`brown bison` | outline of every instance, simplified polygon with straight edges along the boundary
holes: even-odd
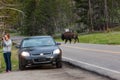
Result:
[[[72,40],[74,40],[74,43],[79,42],[79,40],[78,35],[72,32],[66,32],[61,35],[61,38],[64,42],[64,39],[66,44],[67,42],[68,41],[71,43]]]

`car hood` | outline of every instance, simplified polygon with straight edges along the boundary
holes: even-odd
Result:
[[[33,47],[25,48],[21,48],[20,52],[26,51],[32,54],[41,53],[49,53],[47,52],[51,53],[56,49],[60,48],[57,46],[48,46],[42,47],[44,46],[40,47]]]

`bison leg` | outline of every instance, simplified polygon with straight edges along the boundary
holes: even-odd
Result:
[[[69,39],[70,45],[71,43],[71,41],[73,40]]]
[[[78,38],[74,38],[74,43],[78,42],[79,44],[79,39]]]
[[[67,43],[68,39],[65,39],[65,45]]]

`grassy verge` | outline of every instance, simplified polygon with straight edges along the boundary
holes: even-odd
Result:
[[[80,35],[79,38],[81,43],[87,43],[100,44],[120,44],[120,32],[111,32],[107,33],[97,33],[84,35]]]
[[[12,52],[11,61],[12,59],[12,71],[14,71],[18,70],[18,62],[17,49],[14,48],[16,47],[13,47]],[[0,52],[0,64],[1,62],[0,67],[0,73],[5,72],[5,64],[3,56],[3,54],[4,53]]]
[[[99,44],[113,44],[111,45],[115,44],[113,45],[119,45],[120,43],[120,32],[110,32],[108,33],[96,33],[86,34],[82,35],[84,34],[79,35],[80,44],[81,43],[86,43]],[[55,40],[61,42],[62,41],[59,37],[58,39]]]

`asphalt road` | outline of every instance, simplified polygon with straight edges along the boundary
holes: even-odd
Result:
[[[59,47],[61,47],[63,51],[63,60],[71,63],[77,66],[79,66],[88,70],[96,72],[103,75],[108,76],[114,79],[120,80],[120,46],[106,45],[89,44],[81,44],[83,43],[72,44],[66,43],[68,44],[63,44]]]

